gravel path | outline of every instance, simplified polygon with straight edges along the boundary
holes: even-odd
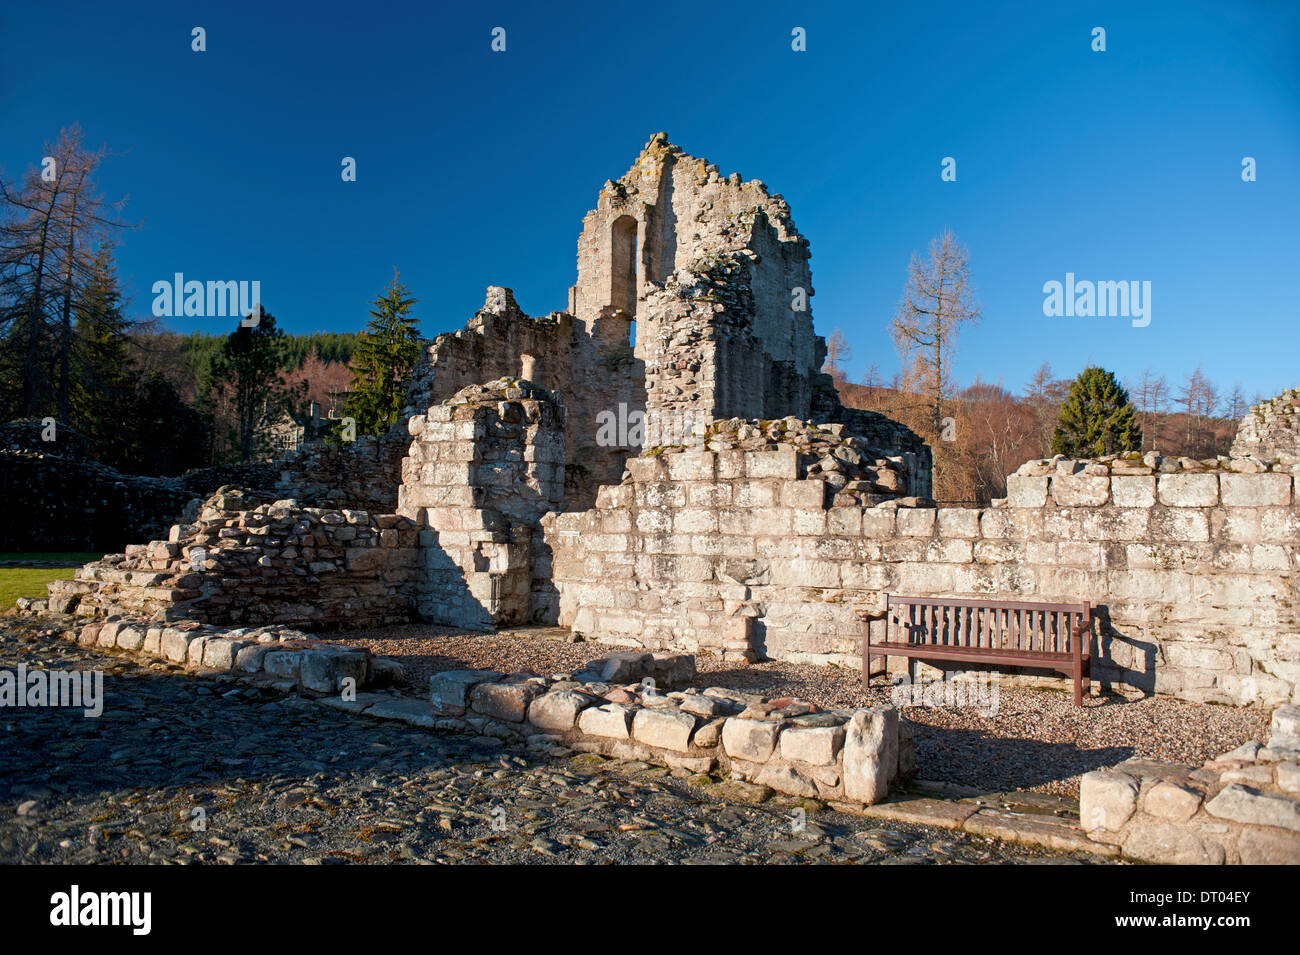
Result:
[[[539,863],[543,864],[686,863],[724,864],[848,862],[887,864],[1097,862],[1092,856],[1055,854],[952,832],[837,813],[814,801],[772,797],[758,805],[735,800],[727,782],[709,785],[643,763],[586,756],[560,759],[503,749],[498,741],[445,735],[337,712],[318,703],[239,683],[227,675],[200,677],[117,653],[80,647],[32,626],[0,621],[0,668],[103,670],[106,706],[97,719],[68,708],[0,709],[0,863]]]
[[[917,724],[917,776],[990,792],[1030,790],[1077,797],[1080,774],[1136,756],[1197,765],[1247,741],[1267,736],[1267,714],[1261,711],[1184,702],[1158,697],[1130,701],[1116,695],[1086,700],[1083,709],[1076,708],[1067,692],[998,687],[996,714],[984,716],[976,706],[904,707],[903,713]],[[333,635],[403,661],[412,690],[423,691],[432,673],[450,669],[530,670],[541,675],[574,672],[585,663],[617,648],[600,644],[567,642],[567,630],[536,628],[481,634],[421,623]],[[720,686],[774,696],[794,696],[829,707],[858,706],[890,701],[890,690],[884,686],[863,692],[859,672],[843,668],[770,662],[746,667],[724,662],[709,653],[697,656],[698,687]]]

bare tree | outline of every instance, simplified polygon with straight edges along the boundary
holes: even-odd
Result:
[[[1151,450],[1156,448],[1156,416],[1162,416],[1166,413],[1170,387],[1164,378],[1155,374],[1149,366],[1144,371],[1139,381],[1128,386],[1130,396],[1140,415],[1140,422],[1143,435],[1143,450]]]
[[[90,153],[84,148],[81,129],[76,125],[61,131],[57,144],[46,143],[42,169],[30,169],[20,189],[9,186],[0,177],[0,194],[5,206],[0,229],[0,323],[13,344],[15,334],[24,351],[21,406],[24,414],[31,415],[52,395],[59,420],[69,420],[74,309],[94,274],[93,261],[97,247],[122,225],[117,218],[125,199],[109,203],[96,193],[95,173],[108,153],[105,147]],[[53,344],[54,369],[47,368],[40,358],[44,346]],[[53,387],[47,380],[53,370]]]
[[[892,322],[892,334],[904,367],[914,369],[930,409],[930,424],[936,435],[942,430],[944,400],[953,394],[951,366],[959,329],[964,324],[977,322],[980,316],[969,274],[969,254],[950,230],[945,230],[942,235],[931,241],[927,260],[913,254],[909,264],[907,285]]]
[[[1025,390],[1024,397],[1030,407],[1033,416],[1036,454],[1043,457],[1049,453],[1051,436],[1055,428],[1061,405],[1069,389],[1069,380],[1055,379],[1050,364],[1045,361],[1037,370]]]
[[[1231,421],[1238,422],[1246,413],[1248,409],[1242,389],[1239,383],[1234,385],[1226,404],[1226,413]]]
[[[846,337],[840,329],[836,327],[826,341],[827,349],[827,354],[822,371],[831,375],[837,384],[843,384],[847,379],[847,374],[844,369],[844,364],[851,358],[852,350]]]

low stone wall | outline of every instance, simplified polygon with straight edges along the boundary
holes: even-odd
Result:
[[[322,442],[304,446],[273,466],[276,477],[274,484],[280,498],[293,498],[305,505],[364,510],[374,513],[392,513],[396,511],[397,493],[401,478],[401,463],[410,441],[404,426],[398,425],[382,436],[359,436],[355,441],[333,446]]]
[[[1132,758],[1110,769],[1089,772],[1081,778],[1080,819],[1091,840],[1120,847],[1125,855],[1139,860],[1165,864],[1300,864],[1300,706],[1286,705],[1275,710],[1269,744],[1249,743],[1198,768]]]
[[[224,484],[237,483],[253,487],[271,487],[276,477],[272,468],[260,465],[200,469],[178,477],[151,477],[128,475],[86,459],[23,448],[0,448],[0,497],[12,504],[0,525],[0,549],[18,551],[113,551],[130,543],[164,535],[172,522],[180,518],[188,503],[211,493]]]
[[[372,516],[363,511],[302,508],[287,500],[240,511],[206,506],[195,524],[173,526],[169,539],[128,547],[126,552],[80,567],[74,580],[52,582],[46,607],[51,611],[103,617],[118,614],[138,615],[151,619],[249,625],[273,624],[318,629],[403,622],[411,618],[417,567],[417,531],[412,521],[393,514]]]
[[[882,631],[885,593],[1095,603],[1102,617],[1093,641],[1094,681],[1119,688],[1166,694],[1194,701],[1269,705],[1296,699],[1300,672],[1299,514],[1293,470],[1252,459],[1195,460],[1146,458],[1032,461],[1008,479],[1008,498],[987,508],[917,508],[915,499],[856,504],[823,475],[809,476],[794,448],[648,454],[631,460],[622,485],[601,488],[594,510],[545,517],[545,539],[551,554],[559,623],[597,640],[656,649],[713,650],[727,656],[860,666],[863,620]]]
[[[374,656],[366,649],[315,640],[303,633],[284,628],[226,629],[206,626],[190,621],[170,626],[134,618],[116,617],[106,621],[89,623],[72,632],[80,645],[119,649],[164,660],[190,668],[228,672],[248,676],[265,675],[281,690],[302,692],[312,695],[332,695],[368,687],[386,686],[401,680],[402,668],[394,661]]]
[[[883,800],[894,782],[914,773],[913,729],[892,706],[824,711],[809,703],[792,699],[771,700],[722,688],[661,693],[645,684],[616,685],[575,679],[473,670],[445,672],[432,676],[428,724],[439,729],[488,735],[541,748],[557,745],[569,750],[640,760],[697,773],[721,773],[783,793],[851,804],[873,804]]]

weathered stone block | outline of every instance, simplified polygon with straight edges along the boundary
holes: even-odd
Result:
[[[268,675],[295,682],[299,679],[301,663],[303,655],[301,651],[286,651],[282,650],[268,653],[263,659],[263,669]]]
[[[144,643],[145,635],[145,629],[137,626],[122,626],[117,633],[116,644],[122,650],[137,651],[141,649]]]
[[[1264,473],[1260,474],[1224,474],[1219,477],[1223,506],[1257,507],[1286,506],[1291,504],[1292,475],[1283,473]]]
[[[1186,865],[1222,865],[1225,861],[1226,854],[1222,845],[1210,838],[1204,838],[1184,825],[1163,824],[1159,825],[1135,825],[1127,834],[1122,845],[1124,854],[1136,859],[1159,864]]]
[[[1239,857],[1242,865],[1300,865],[1300,835],[1267,830],[1247,829],[1241,833],[1238,844]]]
[[[845,733],[844,726],[833,726],[829,727],[789,727],[780,734],[780,754],[783,759],[800,761],[816,765],[829,765],[834,763],[843,744]]]
[[[244,645],[242,641],[233,640],[225,638],[209,638],[204,646],[202,663],[204,667],[222,670],[231,670],[234,666],[239,651]]]
[[[1130,508],[1148,508],[1154,506],[1155,500],[1156,480],[1155,476],[1131,476],[1111,475],[1111,491],[1114,504],[1119,507]]]
[[[536,687],[530,684],[520,683],[485,683],[474,687],[470,694],[470,708],[488,717],[506,722],[524,722],[529,704],[536,693]]]
[[[689,714],[672,710],[643,708],[636,711],[632,727],[632,735],[638,741],[650,746],[682,752],[688,751],[690,737],[695,727],[695,718]]]
[[[1192,817],[1200,806],[1201,798],[1199,793],[1189,788],[1163,779],[1147,793],[1143,800],[1143,809],[1146,813],[1171,822],[1184,822]]]
[[[885,705],[858,710],[847,726],[842,759],[844,794],[846,799],[870,805],[884,800],[897,773],[898,763],[898,712],[894,707]]]
[[[1007,505],[1013,507],[1041,507],[1046,504],[1048,488],[1048,477],[1014,473],[1007,476]]]
[[[184,663],[188,655],[188,646],[190,638],[189,632],[169,627],[163,630],[160,644],[163,657],[170,662],[177,663]]]
[[[1204,805],[1206,810],[1213,815],[1245,824],[1272,826],[1300,832],[1300,801],[1285,796],[1262,793],[1237,784],[1231,784]]]
[[[765,766],[755,779],[757,785],[766,786],[778,792],[804,797],[815,797],[819,795],[817,786],[793,768],[779,764]]]
[[[722,740],[724,749],[729,756],[739,759],[754,762],[765,762],[771,755],[775,747],[781,724],[776,722],[745,719],[734,717],[726,720],[723,727]]]
[[[441,716],[461,716],[469,706],[469,694],[473,687],[481,683],[499,679],[504,675],[496,671],[476,670],[441,671],[431,677],[430,698],[434,713]]]
[[[528,709],[528,722],[540,729],[552,732],[567,732],[574,729],[579,715],[584,709],[596,703],[597,699],[587,694],[571,691],[560,690],[547,693],[533,700]]]
[[[1210,507],[1219,503],[1219,476],[1215,474],[1161,474],[1158,479],[1158,502],[1164,505],[1175,507]]]
[[[1099,830],[1118,832],[1134,813],[1139,793],[1138,781],[1127,774],[1107,769],[1085,772],[1080,781],[1080,820],[1085,831],[1091,832]]]
[[[303,653],[300,663],[300,683],[305,689],[320,693],[335,693],[348,686],[356,690],[364,685],[366,677],[366,654],[362,652],[341,652],[325,650],[308,650]],[[351,680],[352,684],[345,684],[344,680]]]
[[[593,706],[582,710],[578,718],[578,727],[581,732],[588,735],[606,737],[616,739],[628,739],[630,735],[630,727],[634,709],[626,704],[609,703],[599,706]]]
[[[1055,474],[1050,479],[1050,489],[1052,498],[1055,503],[1062,506],[1102,506],[1108,502],[1110,489],[1110,480],[1109,476],[1080,474],[1071,475]]]

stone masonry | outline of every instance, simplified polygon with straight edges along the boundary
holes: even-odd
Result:
[[[1152,863],[1181,865],[1198,864],[1294,865],[1300,862],[1300,706],[1280,706],[1272,716],[1272,735],[1265,747],[1254,741],[1197,768],[1132,758],[1112,768],[1085,773],[1081,782],[1080,820],[1092,840],[1121,847],[1124,855]]]
[[[1100,619],[1093,638],[1094,684],[1200,701],[1265,705],[1297,700],[1300,675],[1297,563],[1300,559],[1300,441],[1294,391],[1250,412],[1232,456],[1204,461],[1142,456],[1029,462],[1008,480],[1008,498],[985,508],[936,508],[930,500],[931,452],[912,431],[880,415],[843,408],[822,365],[826,345],[813,333],[808,242],[795,229],[783,198],[686,154],[657,133],[624,176],[606,184],[584,221],[568,311],[529,318],[504,286],[489,287],[484,306],[461,331],[437,337],[413,378],[403,419],[384,437],[295,457],[283,467],[274,505],[211,507],[161,540],[84,567],[76,581],[52,584],[48,608],[98,617],[129,612],[156,619],[330,628],[419,619],[476,629],[527,622],[568,626],[591,639],[651,651],[711,650],[738,660],[772,658],[858,666],[863,626],[881,627],[885,593],[1092,602]]]

